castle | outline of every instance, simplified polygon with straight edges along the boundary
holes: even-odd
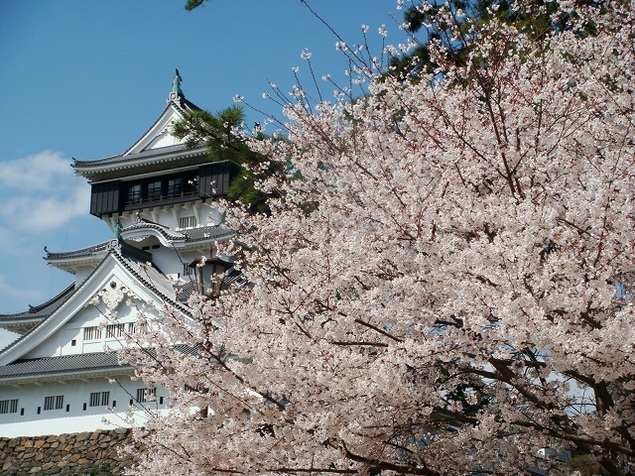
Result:
[[[111,239],[87,248],[68,252],[45,252],[48,264],[74,275],[72,283],[49,301],[19,313],[0,314],[0,327],[19,334],[17,339],[0,351],[0,437],[29,436],[77,432],[127,425],[129,412],[143,414],[143,406],[161,411],[170,407],[169,396],[160,388],[145,388],[142,381],[134,379],[134,368],[119,363],[116,351],[126,344],[126,337],[139,332],[140,312],[160,314],[157,309],[167,308],[189,320],[188,297],[194,292],[209,293],[213,285],[212,275],[223,272],[228,281],[241,279],[229,258],[216,253],[215,243],[232,239],[234,232],[223,225],[223,215],[215,206],[215,200],[226,193],[237,166],[228,162],[210,162],[204,143],[194,148],[172,134],[173,125],[198,107],[186,99],[181,89],[181,79],[177,71],[165,109],[147,131],[123,154],[91,161],[75,160],[72,165],[76,174],[87,179],[91,187],[90,213],[107,223],[114,235]]]

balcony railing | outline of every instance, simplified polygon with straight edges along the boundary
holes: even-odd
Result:
[[[153,194],[153,196],[143,197],[126,197],[124,204],[124,210],[130,210],[152,206],[157,206],[178,203],[180,202],[194,200],[200,197],[199,191],[195,190],[185,191],[177,193]]]

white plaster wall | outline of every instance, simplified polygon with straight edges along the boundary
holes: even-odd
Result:
[[[162,248],[149,250],[152,254],[154,263],[165,275],[177,275],[181,276],[183,273],[183,265],[181,260],[184,257],[179,253],[178,253],[173,249],[162,247]],[[189,263],[184,259],[185,264]]]
[[[1,328],[0,329],[0,351],[6,347],[20,337],[21,335],[17,333]]]
[[[157,389],[157,401],[139,404],[134,401],[138,388],[144,388],[143,381],[134,381],[124,376],[117,379],[120,385],[111,383],[105,378],[46,383],[39,385],[30,384],[18,387],[0,387],[0,400],[18,399],[18,413],[0,414],[0,437],[32,436],[90,431],[100,428],[130,427],[132,422],[126,420],[126,414],[132,407],[137,423],[143,422],[138,419],[145,415],[142,405],[151,410],[163,411],[169,409],[169,400],[162,389]],[[90,392],[110,391],[110,406],[90,407]],[[57,396],[64,395],[64,408],[59,410],[44,410],[44,400],[46,396]],[[133,400],[131,407],[129,402]]]
[[[151,143],[147,149],[152,149],[176,145],[183,143],[185,141],[182,139],[180,139],[170,134],[169,130],[165,130],[154,139]]]
[[[195,216],[197,220],[197,226],[201,226],[218,225],[224,221],[224,216],[214,204],[198,201],[193,203],[175,204],[166,208],[152,207],[140,211],[139,214],[143,217],[154,222],[159,223],[173,230],[179,230],[179,219],[184,217]],[[134,224],[136,219],[136,211],[126,220],[121,222],[125,227]]]
[[[29,359],[34,358],[49,357],[115,350],[121,348],[125,342],[125,336],[121,338],[109,338],[106,331],[106,325],[122,323],[126,325],[137,320],[138,310],[134,303],[131,307],[125,299],[119,306],[115,312],[111,314],[113,318],[108,318],[108,309],[103,303],[99,303],[95,306],[89,306],[85,308],[70,320],[59,330],[54,333],[47,339],[23,357]],[[101,339],[92,341],[84,341],[84,328],[93,326],[104,326]]]

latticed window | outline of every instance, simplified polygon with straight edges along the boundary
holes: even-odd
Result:
[[[111,324],[106,326],[106,337],[109,338],[119,338],[124,336],[125,334],[125,325],[123,324]]]
[[[97,340],[101,339],[102,335],[102,330],[100,327],[96,326],[91,326],[93,327],[88,327],[84,328],[84,340],[87,341],[93,340]]]
[[[105,391],[101,392],[92,392],[90,395],[90,407],[104,406],[108,406],[110,402],[109,395],[110,391]]]
[[[180,196],[182,192],[182,187],[183,179],[180,177],[176,177],[178,178],[169,179],[167,183],[167,193],[168,197]]]
[[[156,400],[156,388],[138,388],[136,394],[136,401],[139,403],[150,402]]]
[[[62,394],[57,396],[49,396],[45,397],[44,406],[44,410],[55,410],[63,408],[64,397]]]
[[[141,185],[139,184],[134,184],[136,185],[131,185],[128,189],[128,202],[131,203],[136,203],[141,202]]]
[[[8,400],[0,400],[0,414],[13,413],[17,413],[18,405],[18,399],[10,399]]]
[[[161,198],[161,180],[157,181],[151,182],[147,184],[147,196],[148,200],[156,200]]]
[[[195,227],[196,225],[196,217],[194,216],[189,216],[185,217],[181,217],[179,220],[179,227],[182,228],[186,228]]]

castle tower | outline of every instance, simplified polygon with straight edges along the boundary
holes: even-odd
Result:
[[[210,162],[205,144],[192,147],[172,134],[172,126],[197,107],[186,99],[181,88],[181,78],[177,70],[165,109],[147,131],[122,154],[97,160],[75,161],[72,165],[77,174],[87,179],[91,186],[91,213],[109,225],[113,236],[89,248],[64,252],[46,252],[47,263],[73,275],[73,282],[56,296],[44,303],[21,312],[0,315],[0,326],[21,336],[0,351],[0,436],[38,435],[104,429],[104,418],[149,404],[146,397],[152,393],[154,409],[161,410],[169,408],[169,396],[162,389],[144,389],[142,383],[131,379],[135,369],[118,362],[115,350],[127,344],[126,337],[140,330],[135,326],[142,308],[146,319],[160,318],[160,313],[167,308],[184,319],[192,319],[187,299],[195,292],[208,295],[218,290],[218,281],[211,278],[216,273],[224,284],[241,283],[240,273],[233,269],[230,258],[217,255],[217,243],[234,238],[235,232],[223,225],[223,216],[215,206],[216,200],[226,193],[236,168],[228,162]]]

